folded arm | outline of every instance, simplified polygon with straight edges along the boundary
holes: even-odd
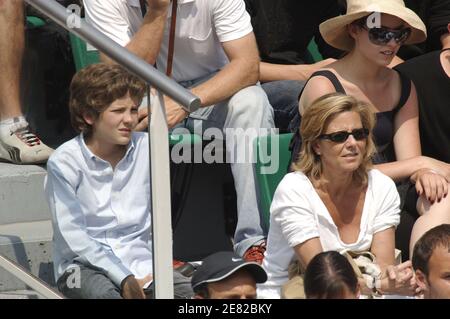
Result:
[[[296,64],[298,65],[290,64],[292,65],[275,64],[264,62],[260,62],[260,81],[265,82],[283,80],[291,80],[304,81],[308,80],[311,75],[318,70],[323,68],[336,60],[330,58],[330,59],[323,60],[313,64]]]
[[[135,34],[132,34],[129,23],[129,18],[114,1],[105,6],[102,1],[92,0],[84,0],[86,15],[86,20],[101,32],[119,44],[125,47],[138,56],[146,60],[149,64],[153,65],[159,52],[167,16],[170,0],[147,0],[148,9],[140,27]],[[113,62],[110,58],[101,53],[101,60],[105,62]]]
[[[149,8],[145,16],[142,24],[137,33],[133,36],[131,40],[125,47],[129,50],[149,63],[149,64],[154,65],[159,52],[164,32],[165,23],[167,18],[168,6],[162,6],[154,9]]]
[[[222,43],[223,48],[230,62],[213,77],[207,81],[193,88],[191,92],[200,97],[203,107],[215,104],[224,100],[230,97],[243,88],[256,84],[259,77],[259,61],[258,52],[253,31],[243,37]]]

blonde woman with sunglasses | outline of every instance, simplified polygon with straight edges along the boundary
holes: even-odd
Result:
[[[267,246],[263,267],[267,272],[268,280],[258,287],[258,298],[277,298],[282,296],[283,286],[289,281],[288,270],[292,261],[298,261],[304,271],[315,256],[323,251],[349,251],[356,252],[369,251],[376,256],[376,263],[372,267],[373,272],[358,281],[364,296],[375,294],[413,295],[418,292],[410,262],[395,266],[395,248],[394,231],[400,220],[400,199],[393,181],[388,177],[372,167],[372,156],[375,151],[375,146],[372,140],[372,132],[375,121],[371,105],[340,93],[332,93],[321,97],[305,110],[301,125],[301,132],[303,139],[300,160],[293,166],[294,172],[287,174],[277,187],[271,207],[271,215]],[[283,297],[293,297],[285,292]]]
[[[306,85],[299,101],[299,111],[302,115],[316,98],[335,91],[350,95],[373,105],[377,123],[374,129],[374,138],[377,150],[374,159],[375,167],[397,182],[405,182],[407,190],[403,193],[407,203],[412,202],[412,210],[416,209],[421,216],[416,223],[410,242],[410,248],[424,232],[436,225],[450,222],[450,197],[448,193],[450,177],[450,165],[421,155],[418,120],[418,102],[414,84],[406,77],[388,67],[396,55],[401,45],[421,42],[426,39],[426,30],[424,24],[414,12],[406,8],[402,0],[347,0],[347,14],[330,19],[320,25],[320,30],[323,37],[330,45],[348,52],[345,56],[312,76]],[[293,156],[298,155],[298,148],[294,151]]]

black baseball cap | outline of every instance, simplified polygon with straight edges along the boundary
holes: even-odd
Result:
[[[245,269],[252,275],[256,283],[264,283],[267,279],[267,275],[264,269],[256,262],[247,262],[241,257],[230,251],[221,251],[213,254],[205,258],[202,263],[194,273],[192,277],[191,284],[194,292],[198,292],[204,284],[220,281],[230,276],[240,269]]]

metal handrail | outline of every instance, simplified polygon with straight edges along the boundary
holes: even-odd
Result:
[[[156,298],[173,298],[172,236],[170,193],[170,182],[168,130],[162,93],[167,95],[182,106],[189,112],[193,112],[200,107],[200,99],[171,79],[137,56],[113,41],[85,22],[78,16],[73,17],[74,13],[53,0],[24,0],[29,4],[50,18],[68,31],[77,35],[130,71],[140,77],[152,86],[158,90],[158,96],[154,99],[149,128],[149,152],[151,192],[153,247],[153,272]],[[71,22],[73,18],[78,19],[74,26]],[[150,115],[150,102],[147,109]]]
[[[11,274],[22,281],[27,285],[33,289],[38,293],[44,297],[48,299],[65,299],[61,295],[57,293],[50,287],[39,279],[34,276],[28,272],[22,267],[14,263],[8,259],[0,255],[0,268],[3,268]]]

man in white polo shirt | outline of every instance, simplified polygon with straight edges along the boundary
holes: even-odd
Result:
[[[259,56],[249,16],[246,11],[243,0],[178,0],[172,77],[183,86],[189,89],[201,99],[201,109],[189,114],[167,96],[165,102],[169,128],[181,124],[192,130],[214,128],[219,128],[228,133],[228,129],[240,129],[257,131],[258,136],[274,127],[273,111],[264,92],[257,83],[259,75]],[[91,0],[84,0],[87,21],[110,38],[124,46],[162,71],[166,70],[172,7],[170,0],[111,0],[107,1]],[[246,134],[239,134],[236,143],[227,140],[227,154],[238,154],[231,166],[237,194],[238,222],[234,238],[236,252],[250,260],[262,262],[265,245],[264,234],[260,220],[253,168],[249,158],[245,163],[241,163],[242,155],[248,153],[251,142],[245,143]],[[144,117],[139,126],[140,130],[145,128],[147,124],[146,114],[140,116]]]

